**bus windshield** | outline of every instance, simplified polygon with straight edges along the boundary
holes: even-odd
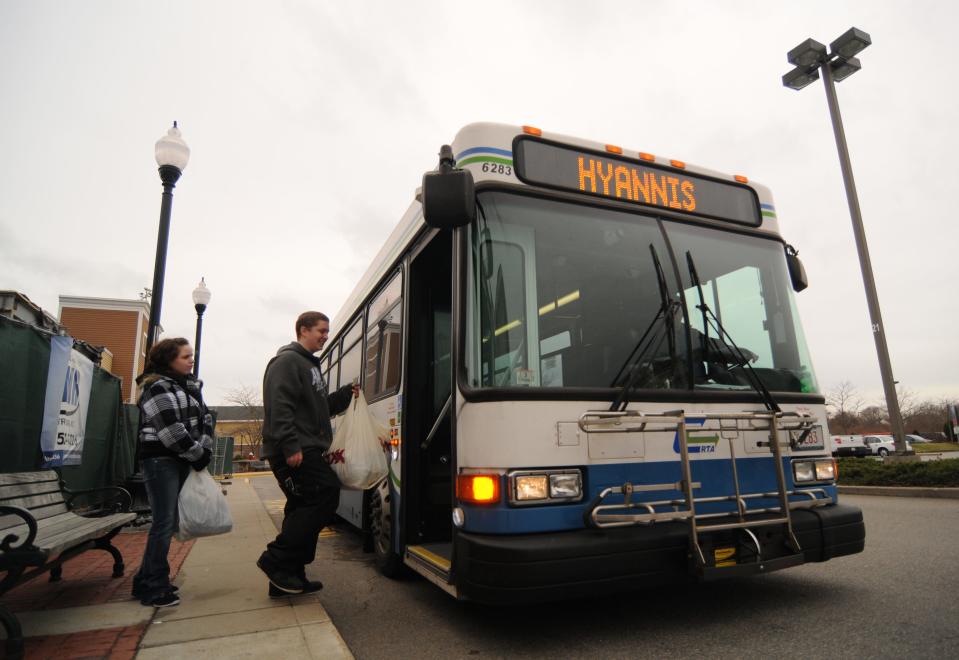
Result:
[[[662,390],[751,390],[744,358],[770,391],[814,393],[818,391],[789,282],[782,244],[774,240],[674,222],[647,215],[500,192],[480,193],[479,213],[470,233],[466,368],[471,387],[623,388]],[[701,284],[697,287],[687,266],[689,252]],[[716,323],[729,337],[718,342]],[[704,318],[703,305],[713,313]],[[729,338],[741,351],[729,348]]]

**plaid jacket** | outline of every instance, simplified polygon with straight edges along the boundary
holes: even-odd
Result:
[[[204,449],[213,449],[213,420],[200,395],[200,382],[192,380],[187,381],[190,391],[186,391],[174,380],[166,376],[151,374],[144,382],[139,402],[140,415],[139,438],[141,458],[164,456],[176,456],[191,463],[202,457]]]

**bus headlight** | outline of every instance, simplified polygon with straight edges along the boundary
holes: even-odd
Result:
[[[524,475],[515,477],[515,498],[520,501],[533,500],[540,500],[548,498],[548,477],[545,475]]]
[[[834,481],[836,477],[835,464],[832,459],[823,459],[819,460],[797,461],[792,462],[795,483],[821,482],[824,481]]]
[[[820,481],[831,481],[836,479],[835,461],[831,460],[825,460],[815,462],[816,475],[816,479]]]
[[[796,483],[810,482],[815,480],[815,472],[814,463],[807,461],[793,463],[794,479]]]
[[[510,501],[514,504],[538,504],[576,501],[582,499],[582,477],[580,470],[559,469],[557,470],[530,470],[516,471],[509,473]]]
[[[582,490],[581,485],[581,475],[577,472],[573,473],[561,473],[549,475],[550,487],[550,497],[554,499],[580,499]]]

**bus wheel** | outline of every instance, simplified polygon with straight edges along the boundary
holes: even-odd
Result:
[[[370,527],[376,564],[379,571],[387,577],[398,577],[404,567],[400,557],[393,551],[393,519],[391,503],[391,498],[388,481],[384,480],[372,490],[370,501]]]

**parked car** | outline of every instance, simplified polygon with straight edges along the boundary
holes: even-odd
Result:
[[[871,448],[864,444],[863,436],[859,435],[833,435],[831,438],[832,447],[831,452],[833,456],[840,457],[862,457],[872,455]]]
[[[907,434],[906,437],[907,441],[913,444],[931,443],[934,441],[918,435],[912,434]]]
[[[896,452],[894,438],[890,435],[868,435],[863,437],[863,442],[869,450],[870,454],[883,457]],[[907,435],[906,446],[907,451],[912,451],[912,446]]]

